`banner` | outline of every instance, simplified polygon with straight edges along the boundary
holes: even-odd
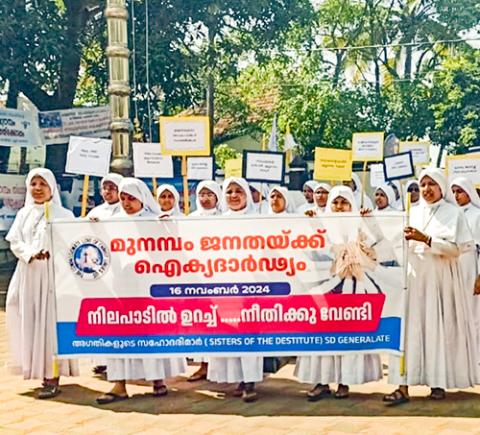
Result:
[[[21,147],[38,146],[42,145],[42,140],[37,121],[31,111],[25,111],[13,109],[0,108],[0,146],[5,146],[12,147],[17,146]]]
[[[44,144],[48,145],[55,144],[64,144],[69,142],[70,135],[78,136],[107,138],[110,137],[110,126],[111,118],[109,106],[103,106],[92,108],[80,108],[56,111],[39,112],[38,117],[38,123],[43,134],[44,140]]]
[[[222,217],[214,220],[206,219],[159,220],[93,222],[85,221],[58,221],[51,224],[57,315],[58,353],[60,357],[111,356],[133,357],[163,355],[203,356],[335,354],[353,351],[399,353],[402,349],[402,335],[405,293],[403,259],[403,241],[404,215],[394,214],[364,218],[358,216],[337,214],[314,219],[305,217],[265,218]]]
[[[23,207],[26,193],[25,179],[25,175],[12,175],[0,174],[0,231],[7,231],[12,224],[18,211]]]

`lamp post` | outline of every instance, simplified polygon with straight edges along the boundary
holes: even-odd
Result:
[[[129,57],[127,25],[128,19],[128,14],[125,0],[107,0],[105,15],[107,21],[108,43],[106,54],[108,59],[109,79],[108,93],[110,98],[112,146],[113,156],[111,167],[113,171],[128,175],[131,171],[132,163],[129,157],[130,143],[130,121],[129,102],[130,96],[129,73]]]

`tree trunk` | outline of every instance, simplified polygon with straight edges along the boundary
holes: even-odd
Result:
[[[64,109],[72,107],[76,92],[79,71],[82,54],[80,42],[81,36],[89,17],[89,14],[84,0],[66,0],[65,3],[68,26],[65,37],[66,44],[60,68],[60,78],[57,89],[55,93],[54,104],[56,109]]]

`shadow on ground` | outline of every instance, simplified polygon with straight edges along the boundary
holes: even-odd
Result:
[[[410,402],[396,407],[388,407],[382,401],[383,395],[378,393],[368,394],[353,392],[348,399],[327,398],[315,403],[306,402],[305,393],[309,387],[290,380],[280,379],[269,379],[258,385],[259,400],[252,404],[246,404],[240,399],[232,397],[233,385],[223,384],[214,384],[207,381],[193,384],[180,380],[170,383],[168,397],[156,398],[149,394],[135,394],[128,400],[102,406],[96,405],[95,398],[108,390],[100,391],[87,388],[77,384],[62,384],[62,393],[50,401],[104,409],[121,413],[134,412],[150,414],[205,414],[255,416],[393,416],[478,417],[480,413],[480,395],[468,392],[459,392],[449,393],[444,401],[434,401],[419,397],[413,397]],[[25,396],[32,397],[36,395],[37,389],[23,394]]]

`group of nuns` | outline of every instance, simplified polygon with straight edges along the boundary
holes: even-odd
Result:
[[[479,357],[480,304],[475,295],[480,293],[479,264],[480,229],[480,198],[471,182],[464,178],[454,179],[449,186],[442,170],[428,167],[422,171],[418,179],[410,181],[403,187],[411,205],[409,226],[404,229],[404,236],[408,243],[408,319],[405,332],[405,358],[390,357],[389,381],[399,387],[383,398],[388,405],[395,405],[409,401],[408,385],[426,385],[431,388],[430,399],[439,400],[444,398],[446,389],[472,387],[480,382]],[[49,219],[74,218],[73,214],[62,206],[55,178],[50,169],[36,168],[27,175],[25,205],[19,212],[6,238],[18,262],[8,290],[6,311],[8,332],[11,339],[12,369],[27,379],[39,379],[44,381],[37,398],[47,399],[59,395],[59,376],[78,376],[78,361],[64,360],[54,363],[55,343],[55,320],[49,240],[46,235],[45,203],[49,202]],[[306,202],[297,209],[286,187],[275,186],[266,191],[265,185],[249,183],[244,178],[228,177],[221,186],[214,181],[201,181],[196,188],[196,210],[191,214],[207,218],[214,216],[297,215],[315,217],[328,213],[359,213],[363,216],[388,211],[402,211],[406,201],[399,183],[381,185],[375,191],[375,208],[362,187],[360,179],[354,172],[351,181],[335,186],[326,183],[306,182],[303,189]],[[104,202],[90,211],[87,217],[93,221],[142,217],[181,219],[180,195],[172,184],[158,185],[155,198],[144,181],[111,173],[101,180],[101,192]],[[315,355],[298,357],[295,372],[299,379],[313,385],[306,397],[310,402],[330,396],[341,399],[349,397],[349,386],[382,379],[382,369],[379,354],[354,354],[333,356]],[[161,397],[169,393],[163,380],[186,372],[186,358],[159,357],[155,358],[108,359],[94,369],[99,373],[106,370],[107,380],[114,382],[111,390],[97,398],[99,405],[127,399],[126,381],[142,379],[153,382],[153,396]],[[233,395],[251,403],[257,399],[255,384],[263,380],[263,357],[247,356],[239,357],[212,357],[198,360],[200,367],[188,380],[207,379],[214,382],[236,384]],[[336,392],[331,390],[330,384],[337,384]]]

